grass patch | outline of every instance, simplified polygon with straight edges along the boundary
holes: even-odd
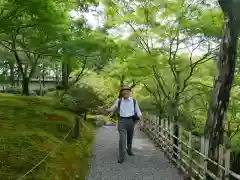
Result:
[[[40,161],[53,149],[57,146],[72,127],[75,119],[75,114],[65,109],[50,97],[27,97],[7,95],[0,94],[0,175],[0,179],[9,180],[15,180],[19,178]],[[74,140],[71,134],[53,154],[47,158],[45,162],[23,179],[25,180],[35,179],[40,180],[77,179],[84,180],[88,169],[88,161],[92,146],[94,129],[88,122],[81,122],[80,135],[81,135],[80,140]]]

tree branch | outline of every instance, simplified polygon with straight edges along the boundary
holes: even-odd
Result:
[[[84,71],[86,67],[87,62],[86,59],[85,59],[81,68],[81,70],[74,81],[71,83],[70,87],[77,83],[80,79],[84,73]]]
[[[207,58],[210,54],[211,53],[206,53],[204,56],[197,61],[193,63],[190,64],[190,71],[187,77],[184,79],[183,86],[179,93],[181,93],[186,89],[187,85],[188,82],[191,77],[192,77],[195,67],[200,64],[204,63],[212,59],[214,57],[211,57],[207,59]]]
[[[152,67],[154,75],[156,81],[158,86],[159,86],[165,97],[167,97],[169,100],[170,98],[166,91],[165,90],[163,85],[156,70],[156,67],[153,65]]]
[[[29,50],[19,49],[15,47],[16,48],[12,48],[7,46],[2,43],[0,43],[0,45],[7,49],[10,49],[8,50],[15,52],[13,51],[18,52],[31,53],[37,55],[45,56],[48,57],[46,56],[55,57],[62,57],[62,55],[52,54],[46,54],[42,52],[37,52]],[[79,56],[87,58],[89,57],[94,58],[94,57],[98,57],[99,56],[95,56],[80,54],[76,54]],[[9,41],[8,43],[10,43]]]

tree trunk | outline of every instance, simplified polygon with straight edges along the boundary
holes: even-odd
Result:
[[[58,72],[59,74],[58,64],[56,64],[55,67],[55,76],[56,84],[60,83],[59,82],[59,77]]]
[[[40,88],[39,86],[40,90],[40,94],[38,95],[43,96],[42,85],[41,77],[39,77],[39,82]]]
[[[225,20],[222,40],[220,48],[219,59],[219,72],[218,76],[215,80],[211,99],[208,112],[208,118],[205,125],[205,133],[204,131],[205,138],[209,139],[209,148],[208,157],[218,162],[219,154],[219,145],[223,144],[225,120],[232,84],[234,78],[236,59],[237,50],[238,30],[236,26],[237,24],[234,16],[232,10],[233,5],[231,0],[225,1],[227,0],[218,1],[224,12],[224,16]],[[216,166],[209,162],[208,166],[209,170],[213,172],[214,174],[219,175],[220,169]],[[208,179],[212,179],[209,176]]]
[[[21,68],[17,67],[17,85],[19,88],[20,84],[20,78],[21,76],[20,69]]]
[[[67,90],[68,89],[69,81],[68,81],[70,73],[71,73],[72,69],[70,65],[70,62],[62,62],[62,83],[63,89]]]
[[[42,85],[44,89],[45,87],[45,66],[43,64],[42,75],[41,73],[42,79]]]
[[[15,84],[15,80],[14,71],[14,63],[10,62],[9,62],[10,76],[11,87],[12,86],[16,85]]]
[[[120,85],[119,90],[118,98],[122,98],[121,88],[122,88],[124,84],[125,77],[123,74],[120,78],[120,80],[119,87]]]
[[[29,94],[29,79],[27,78],[23,78],[22,83],[22,94],[28,96]]]
[[[67,76],[68,72],[67,63],[66,62],[62,62],[62,85],[63,89],[67,89],[68,85],[68,74]]]

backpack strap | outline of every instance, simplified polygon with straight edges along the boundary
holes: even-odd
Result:
[[[136,113],[136,101],[137,100],[133,99],[134,107],[134,113]]]
[[[136,109],[136,103],[137,103],[135,99],[133,99],[134,107],[134,115],[133,122],[135,123],[140,120],[140,118],[137,114]]]
[[[118,107],[117,112],[118,116],[120,116],[120,112],[121,100],[123,99],[119,98],[118,103]]]

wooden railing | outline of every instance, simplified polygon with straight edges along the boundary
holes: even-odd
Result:
[[[191,132],[185,132],[184,136],[184,129],[179,125],[180,134],[179,138],[173,135],[173,123],[169,122],[165,119],[159,120],[159,117],[145,113],[141,126],[143,131],[147,133],[150,137],[152,139],[157,143],[170,159],[174,161],[179,169],[183,170],[190,179],[195,180],[201,179],[202,180],[206,180],[207,176],[209,176],[216,180],[230,180],[232,176],[235,180],[240,180],[240,174],[237,174],[230,170],[230,150],[222,146],[219,148],[220,156],[218,162],[212,160],[208,158],[207,154],[209,141],[203,137],[194,137]],[[209,171],[207,165],[210,162],[215,165],[220,169],[220,173],[216,175]],[[179,145],[176,147],[173,142],[173,139],[178,139]],[[178,149],[178,153],[174,152],[173,149]],[[197,145],[199,147],[193,147]]]

